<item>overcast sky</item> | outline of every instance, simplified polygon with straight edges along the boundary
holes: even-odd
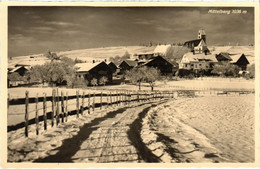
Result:
[[[169,43],[184,42],[190,40],[196,39],[198,30],[202,27],[206,32],[208,45],[226,45],[230,43],[236,44],[237,42],[242,45],[247,45],[254,42],[254,8],[211,8],[163,7],[159,8],[155,7],[145,8],[112,8],[78,7],[9,7],[8,12],[8,56],[19,56],[32,54],[45,53],[49,50],[54,51],[80,49],[111,46],[118,46],[137,45],[151,41],[165,43]],[[211,9],[219,9],[226,10],[239,9],[246,10],[247,14],[216,14],[207,12]]]

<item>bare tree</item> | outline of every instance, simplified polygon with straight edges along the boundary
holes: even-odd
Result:
[[[104,85],[105,87],[105,85],[108,81],[108,78],[104,76],[100,78],[99,83],[100,85]]]
[[[98,79],[94,78],[90,81],[92,82],[90,82],[93,87],[98,85],[97,80]]]

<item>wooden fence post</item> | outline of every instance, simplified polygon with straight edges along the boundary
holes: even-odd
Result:
[[[43,114],[44,126],[44,130],[47,130],[47,121],[46,110],[47,112],[46,107],[46,93],[44,93],[43,106]]]
[[[54,124],[54,114],[56,111],[55,107],[56,108],[55,104],[56,106],[56,92],[54,88],[52,91],[52,105],[51,120],[51,125],[53,128]]]
[[[108,109],[109,106],[109,94],[110,93],[106,92],[106,98],[107,104],[106,105]]]
[[[7,105],[9,109],[9,105],[10,95],[8,92],[7,104]]]
[[[57,105],[56,114],[56,125],[57,127],[60,121],[59,117],[60,119],[59,115],[60,116],[59,100],[59,96],[58,87],[57,90],[57,103],[56,107]]]
[[[76,94],[76,108],[77,114],[77,118],[79,118],[79,91],[77,89]]]
[[[94,91],[93,98],[93,104],[92,109],[93,107],[93,113],[95,110],[95,93]]]
[[[25,136],[28,137],[28,121],[29,117],[28,110],[29,106],[28,108],[29,104],[29,98],[28,97],[29,93],[27,90],[25,93]]]
[[[89,92],[88,97],[88,114],[90,114],[90,102],[91,94]]]
[[[61,113],[62,119],[62,123],[64,123],[64,98],[63,91],[61,91]]]
[[[112,106],[112,95],[110,91],[110,106]]]
[[[68,119],[68,92],[66,92],[66,123]]]
[[[35,114],[36,112],[35,116],[36,130],[36,135],[39,135],[39,121],[38,108],[38,92],[36,95],[35,101],[36,105],[35,110],[36,108],[35,112],[36,110]]]
[[[83,115],[84,109],[84,104],[85,96],[85,92],[83,90],[82,99],[81,112],[82,116]]]
[[[103,92],[101,90],[100,103],[100,111],[102,108],[102,98]]]

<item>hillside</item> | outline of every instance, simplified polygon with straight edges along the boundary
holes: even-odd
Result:
[[[92,62],[93,59],[102,61],[106,59],[109,60],[110,57],[119,56],[123,56],[126,51],[131,55],[135,55],[133,54],[140,53],[153,52],[155,48],[155,46],[150,47],[140,46],[118,46],[116,47],[112,47],[96,48],[76,50],[66,51],[62,51],[56,52],[58,56],[65,56],[70,58],[75,59],[77,58],[88,62]],[[220,52],[228,52],[232,54],[244,53],[247,57],[250,63],[250,64],[254,63],[254,47],[252,46],[210,46],[209,49],[213,52],[211,53],[216,54]],[[21,56],[13,58],[13,60],[9,60],[8,62],[9,68],[17,63],[28,63],[32,65],[45,63],[45,62],[49,60],[42,54],[37,55]],[[173,58],[180,59],[183,55],[185,53],[189,51],[185,48],[180,46],[173,46],[170,51],[173,56]]]

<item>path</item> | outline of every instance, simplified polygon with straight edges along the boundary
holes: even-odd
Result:
[[[85,162],[97,162],[101,163],[116,162],[158,162],[157,156],[154,156],[141,140],[140,132],[141,128],[141,120],[152,106],[158,105],[159,103],[153,104],[149,103],[137,106],[133,106],[128,108],[121,108],[115,111],[108,112],[105,116],[96,118],[89,123],[84,124],[80,129],[78,133],[74,137],[64,140],[61,146],[57,148],[58,152],[56,154],[35,160],[34,162],[78,162],[76,163]]]

